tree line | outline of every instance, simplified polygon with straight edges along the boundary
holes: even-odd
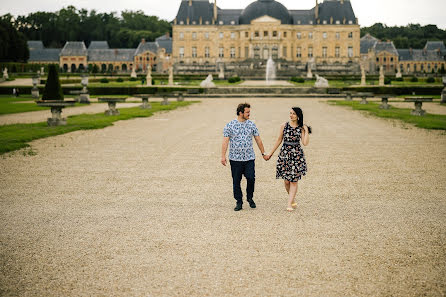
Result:
[[[402,49],[406,48],[423,49],[427,41],[443,41],[446,45],[446,31],[438,28],[436,25],[430,25],[422,26],[419,24],[410,24],[406,26],[395,26],[389,27],[381,23],[377,23],[369,27],[361,27],[361,37],[368,33],[376,38],[384,41],[388,40],[393,41],[396,48]]]
[[[151,41],[160,36],[173,31],[170,23],[155,16],[146,15],[141,11],[123,11],[119,17],[116,12],[106,13],[99,13],[95,10],[77,9],[72,5],[55,12],[36,12],[14,18],[10,13],[0,17],[0,61],[26,61],[29,56],[26,40],[41,40],[46,47],[55,48],[61,48],[68,41],[84,41],[87,47],[92,40],[104,40],[108,42],[111,48],[136,48],[142,38]],[[389,27],[381,23],[377,23],[369,27],[361,27],[361,37],[368,33],[381,40],[392,40],[397,48],[409,48],[422,49],[427,41],[441,40],[446,43],[446,31],[439,28],[435,25],[422,26],[418,24],[410,24],[406,26]]]

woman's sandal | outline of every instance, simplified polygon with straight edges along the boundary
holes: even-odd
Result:
[[[293,208],[297,208],[297,203],[295,202],[296,203],[292,203],[291,205]]]
[[[294,211],[294,208],[290,207],[286,207],[288,208],[286,209],[289,213],[290,212]]]

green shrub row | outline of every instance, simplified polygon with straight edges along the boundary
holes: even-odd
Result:
[[[229,83],[235,83],[241,81],[240,77],[236,76],[232,77],[231,76],[228,80]]]
[[[304,83],[305,81],[305,79],[301,77],[292,77],[290,80],[293,82],[300,83]]]

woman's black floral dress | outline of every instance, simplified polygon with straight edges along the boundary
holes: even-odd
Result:
[[[306,175],[307,167],[305,158],[303,150],[300,143],[301,137],[301,128],[299,127],[294,128],[287,122],[285,125],[283,133],[283,144],[280,151],[277,162],[276,171],[276,179],[283,179],[287,180],[291,182],[296,182],[301,179],[302,176]]]

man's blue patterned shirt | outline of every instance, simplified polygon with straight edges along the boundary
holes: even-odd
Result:
[[[229,151],[229,160],[238,161],[247,161],[255,159],[255,155],[252,140],[253,136],[259,136],[258,130],[256,126],[252,121],[248,120],[244,122],[240,122],[236,119],[234,119],[225,126],[223,131],[224,137],[229,137],[230,142]]]

